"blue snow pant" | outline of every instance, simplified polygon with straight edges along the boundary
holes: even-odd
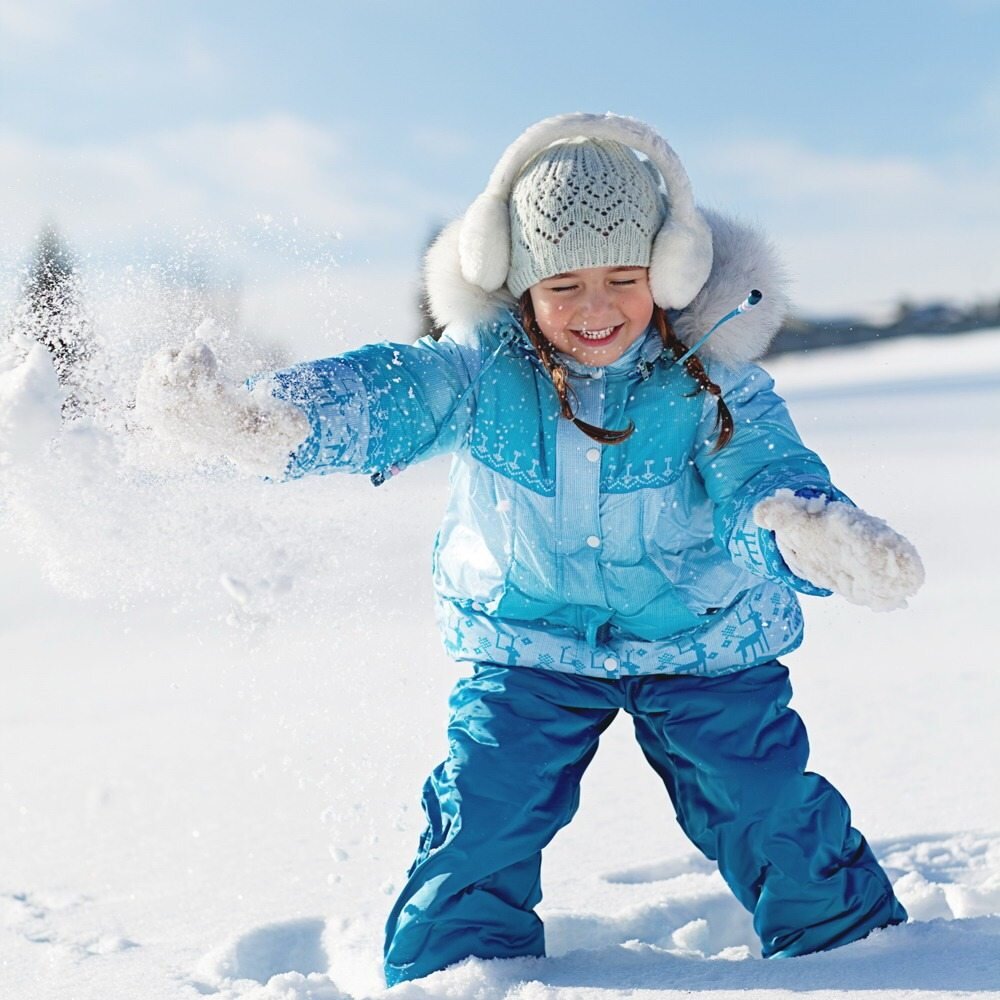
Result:
[[[788,707],[791,691],[786,668],[775,662],[720,676],[658,675],[604,680],[537,669],[484,664],[458,683],[450,699],[449,756],[428,778],[422,802],[429,822],[405,885],[386,924],[385,967],[388,984],[421,977],[472,955],[484,958],[544,955],[543,925],[533,908],[540,902],[541,850],[578,809],[580,780],[618,708],[631,714],[640,748],[665,785],[684,832],[707,857],[716,860],[727,884],[752,915],[765,957],[799,955],[844,945],[880,927],[904,921],[907,916],[862,835],[851,826],[849,807],[837,790],[819,775],[805,771],[808,752],[807,734],[798,715]]]

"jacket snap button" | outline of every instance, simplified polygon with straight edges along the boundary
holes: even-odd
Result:
[[[604,660],[603,665],[606,670],[610,672],[616,670],[618,666],[618,660],[614,657],[609,656]]]
[[[593,548],[598,548],[600,545],[600,540],[596,535],[592,535],[587,537],[586,541],[587,545]]]
[[[591,448],[587,450],[586,455],[587,460],[591,462],[597,462],[600,458],[600,453],[599,449],[595,448]]]

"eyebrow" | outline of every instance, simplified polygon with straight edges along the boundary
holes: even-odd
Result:
[[[619,273],[623,271],[629,271],[644,270],[643,266],[639,265],[628,265],[625,266],[613,268],[611,273]],[[547,280],[562,279],[576,276],[578,272],[562,272],[551,276]]]

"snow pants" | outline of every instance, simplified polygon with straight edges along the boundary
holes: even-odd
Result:
[[[823,777],[805,770],[809,743],[800,717],[788,707],[791,693],[787,670],[775,661],[723,676],[657,675],[604,680],[537,669],[483,664],[456,685],[450,701],[449,756],[428,778],[422,799],[428,823],[406,883],[387,921],[384,965],[388,984],[421,977],[470,956],[486,958],[544,955],[543,925],[534,909],[540,901],[541,850],[577,811],[581,777],[596,751],[599,739],[620,708],[631,714],[641,750],[664,783],[685,834],[718,868],[739,901],[751,912],[764,957],[792,956],[833,948],[861,938],[874,929],[906,920],[905,912],[862,835],[851,826],[848,803]]]

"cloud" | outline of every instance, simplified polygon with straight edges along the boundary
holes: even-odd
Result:
[[[803,311],[830,312],[881,306],[904,297],[916,299],[944,298],[973,300],[1000,296],[1000,262],[994,250],[1000,226],[1000,204],[995,177],[1000,176],[1000,164],[989,160],[954,157],[936,163],[905,156],[852,156],[822,152],[787,141],[752,140],[710,149],[697,190],[712,190],[713,202],[761,219],[797,274],[797,300]]]
[[[47,47],[64,43],[72,38],[82,17],[96,9],[106,6],[106,0],[0,0],[0,43],[5,49],[5,58],[27,45],[33,47]]]
[[[423,184],[407,169],[405,157],[363,161],[364,144],[352,130],[326,128],[297,116],[275,113],[245,120],[147,132],[107,144],[47,142],[12,132],[0,132],[0,188],[8,194],[0,237],[0,302],[10,291],[42,222],[53,219],[92,271],[168,261],[182,275],[238,276],[247,299],[260,302],[260,323],[290,328],[292,311],[265,304],[295,294],[300,316],[315,316],[308,289],[313,281],[362,290],[383,301],[375,325],[393,330],[392,314],[405,315],[413,289],[400,276],[418,274],[418,257],[431,224],[460,210],[455,196],[429,185],[443,183],[432,170]],[[1000,296],[1000,259],[994,250],[1000,225],[997,156],[957,157],[935,162],[903,155],[839,155],[788,141],[758,139],[703,147],[690,164],[696,191],[707,203],[761,220],[797,275],[796,301],[803,312],[826,313],[884,306],[902,297],[980,299]],[[362,317],[362,302],[341,314]]]
[[[412,128],[410,138],[414,149],[428,158],[443,159],[467,156],[476,149],[476,144],[468,134],[452,129],[424,126]]]
[[[731,145],[719,153],[719,162],[725,163],[722,171],[750,182],[753,192],[761,197],[800,200],[809,200],[836,194],[850,199],[879,198],[908,199],[925,192],[931,179],[927,170],[922,164],[904,157],[855,157],[824,154],[792,143],[773,140],[749,140]]]
[[[0,133],[0,187],[11,193],[0,248],[8,258],[34,236],[44,219],[55,219],[74,242],[91,247],[127,243],[143,234],[167,241],[186,231],[218,231],[222,244],[234,230],[258,227],[259,223],[298,228],[298,239],[339,237],[366,246],[412,230],[422,235],[428,220],[441,212],[442,197],[418,187],[401,171],[386,163],[369,170],[355,158],[350,138],[290,115],[276,114],[228,124],[204,124],[146,134],[110,144],[59,145],[11,133]]]
[[[420,250],[429,221],[441,215],[443,196],[419,187],[390,162],[371,169],[356,159],[352,138],[289,115],[275,114],[246,121],[153,132],[109,144],[58,144],[0,131],[0,188],[10,194],[0,234],[0,304],[18,294],[23,267],[43,222],[53,221],[80,258],[93,305],[108,316],[125,308],[134,322],[143,309],[141,299],[163,282],[180,289],[210,285],[235,288],[242,302],[242,319],[263,335],[301,344],[315,353],[343,331],[407,339],[417,328],[415,284]]]

